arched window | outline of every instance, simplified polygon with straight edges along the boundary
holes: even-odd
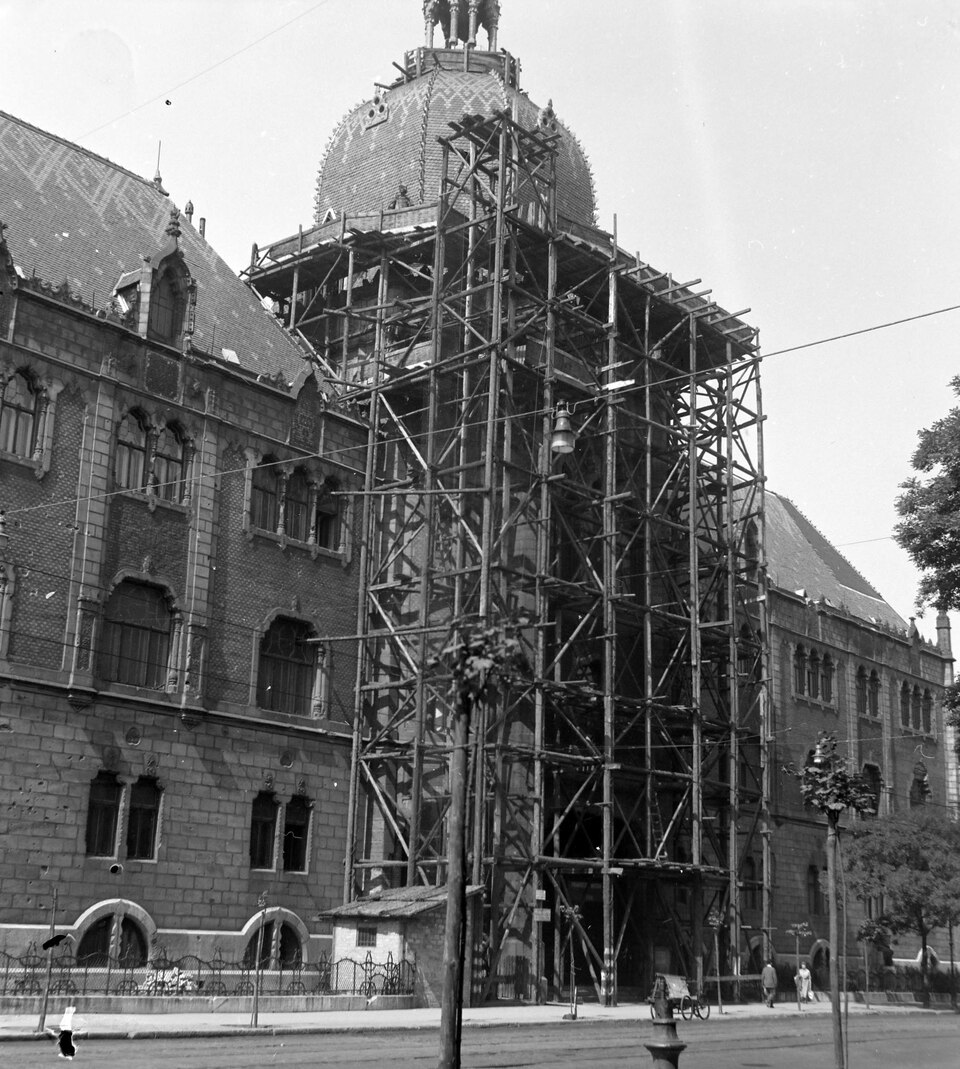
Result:
[[[277,803],[273,792],[261,791],[254,799],[251,815],[250,846],[250,867],[254,869],[272,869],[274,862],[274,851],[276,835]]]
[[[823,702],[828,703],[832,703],[833,699],[833,688],[834,666],[831,656],[825,653],[820,664],[820,697]]]
[[[868,709],[868,679],[866,669],[861,665],[857,670],[855,683],[856,695],[856,710],[858,715],[866,716]]]
[[[268,921],[256,929],[249,940],[245,949],[242,960],[243,964],[249,968],[258,965],[262,968],[269,968],[271,957],[274,927],[273,921]]]
[[[921,692],[919,686],[914,686],[911,697],[911,724],[914,730],[920,731],[922,722],[922,703]]]
[[[822,890],[821,873],[819,868],[814,865],[809,865],[807,871],[806,887],[808,912],[812,915],[818,916],[824,913],[824,896]]]
[[[922,711],[921,715],[923,732],[928,735],[932,733],[932,713],[933,703],[931,691],[928,689],[923,690],[922,705]]]
[[[251,526],[273,532],[277,531],[279,523],[279,471],[273,459],[269,457],[253,470],[251,486],[250,520]]]
[[[300,939],[294,928],[289,924],[281,923],[277,940],[276,955],[274,960],[274,942],[276,927],[275,921],[268,921],[262,927],[262,940],[260,927],[254,932],[248,942],[243,955],[243,964],[252,968],[257,961],[257,953],[259,948],[259,967],[266,969],[279,966],[286,968],[302,965],[302,952]]]
[[[173,616],[163,592],[155,587],[131,581],[124,581],[113,591],[104,610],[100,673],[105,680],[134,686],[160,689],[165,687],[169,670],[170,642],[173,624]]]
[[[870,674],[868,699],[869,703],[869,714],[871,717],[878,718],[880,714],[880,679],[876,670],[872,670]]]
[[[96,967],[105,966],[109,960],[112,931],[114,919],[113,915],[108,915],[98,919],[94,924],[89,927],[82,937],[77,950],[77,957],[78,963],[85,966]]]
[[[873,764],[864,764],[862,771],[862,775],[868,791],[873,799],[873,814],[867,815],[875,815],[879,813],[880,808],[882,781],[879,768]]]
[[[911,704],[911,698],[910,687],[905,681],[901,686],[900,693],[900,708],[901,726],[905,728],[910,728]]]
[[[282,853],[284,872],[306,872],[307,868],[311,807],[309,802],[303,795],[295,795],[285,807]]]
[[[126,916],[122,919],[120,929],[119,960],[124,967],[138,967],[147,963],[147,940],[145,934],[137,923]]]
[[[145,489],[147,476],[147,440],[146,421],[139,412],[130,412],[122,419],[118,430],[115,463],[115,484],[122,489],[139,490]]]
[[[912,809],[926,804],[931,794],[931,790],[927,768],[923,761],[918,761],[915,766],[909,794],[909,804]]]
[[[759,908],[759,889],[757,878],[756,863],[752,857],[748,857],[743,860],[742,871],[742,905],[744,909],[755,910]]]
[[[816,651],[811,650],[807,661],[806,678],[806,690],[809,697],[816,699],[819,695],[820,669],[820,659]]]
[[[149,777],[140,777],[131,789],[127,830],[127,857],[135,859],[151,859],[155,858],[161,796],[161,791],[155,778]]]
[[[0,392],[0,451],[26,459],[32,458],[36,443],[38,404],[38,393],[32,380],[26,372],[18,371],[3,383]]]
[[[745,577],[751,581],[756,581],[760,556],[758,531],[756,523],[751,520],[746,526],[744,536],[744,553],[746,560]]]
[[[798,645],[794,655],[794,690],[796,694],[801,695],[805,694],[806,670],[806,651],[802,645]]]
[[[186,453],[183,436],[178,427],[169,425],[159,433],[154,454],[152,483],[156,491],[157,496],[164,500],[178,503],[184,500],[186,481]]]
[[[341,547],[341,521],[340,498],[336,496],[340,484],[334,478],[327,478],[318,489],[313,522],[313,542],[319,547],[337,552]]]
[[[281,924],[278,947],[278,964],[284,967],[290,967],[302,964],[302,953],[300,939],[293,927],[287,924]]]
[[[86,855],[91,856],[113,857],[116,853],[117,828],[122,788],[115,774],[107,771],[100,771],[90,784],[88,799],[88,806],[86,832]]]
[[[306,542],[310,534],[309,510],[310,490],[306,474],[298,468],[287,480],[284,502],[284,532],[289,538]]]
[[[116,917],[113,913],[100,918],[84,933],[77,950],[77,962],[88,967],[102,967],[108,964]],[[139,925],[125,915],[120,922],[117,960],[123,966],[129,968],[143,966],[147,960],[147,939]]]
[[[259,662],[257,702],[260,708],[306,716],[310,716],[317,663],[317,647],[308,641],[312,636],[312,630],[308,624],[281,616],[273,622],[261,641]]]

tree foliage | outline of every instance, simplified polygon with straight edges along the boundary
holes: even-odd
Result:
[[[929,988],[927,943],[930,932],[955,921],[960,913],[960,827],[937,811],[923,807],[906,814],[865,823],[856,829],[846,849],[847,880],[852,891],[863,900],[883,896],[884,913],[876,919],[876,929],[885,929],[893,935],[908,932],[918,935],[921,943],[921,972],[925,991]]]
[[[903,483],[896,504],[901,519],[894,529],[894,537],[907,552],[921,573],[917,605],[933,606],[943,611],[960,609],[960,406],[930,427],[919,432],[919,443],[911,459],[913,468],[920,473]],[[960,396],[960,376],[951,381],[953,391]]]
[[[528,622],[522,619],[518,621],[486,627],[465,628],[455,642],[443,650],[437,661],[437,667],[446,666],[450,674],[451,686],[457,701],[469,708],[503,683],[508,681],[514,670],[522,668],[523,654],[518,632]]]
[[[800,780],[800,792],[804,804],[819,809],[835,827],[843,812],[848,808],[861,813],[874,812],[875,800],[867,781],[859,774],[850,772],[844,759],[840,756],[836,735],[828,732],[820,732],[816,749],[811,755],[804,767],[794,772]]]

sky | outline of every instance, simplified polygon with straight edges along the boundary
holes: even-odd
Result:
[[[559,117],[581,140],[593,167],[602,228],[617,228],[620,245],[681,282],[701,280],[718,303],[760,329],[765,453],[768,486],[795,503],[905,618],[913,614],[917,574],[892,537],[899,484],[909,477],[917,433],[954,407],[950,380],[959,373],[960,310],[940,312],[960,303],[960,5],[950,0],[501,0],[500,45],[522,60],[522,86],[538,105],[551,99]],[[191,199],[213,246],[238,272],[249,261],[252,243],[266,244],[310,224],[317,169],[328,137],[341,118],[397,74],[392,64],[424,40],[419,0],[0,0],[0,108],[151,179],[159,166],[165,187],[180,208]],[[918,624],[926,638],[936,637],[930,612]]]

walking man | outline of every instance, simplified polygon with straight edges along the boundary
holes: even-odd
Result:
[[[761,983],[764,993],[764,999],[768,1008],[773,1008],[777,985],[777,974],[772,962],[768,960],[764,966],[761,973]]]

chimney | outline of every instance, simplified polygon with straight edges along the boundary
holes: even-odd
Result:
[[[199,221],[199,234],[201,238],[205,238],[206,221],[205,217],[201,217]]]

